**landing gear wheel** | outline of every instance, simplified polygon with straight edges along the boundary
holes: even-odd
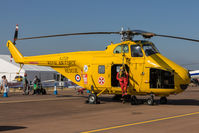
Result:
[[[160,104],[167,104],[167,98],[165,97],[161,97],[160,100]]]
[[[91,104],[95,104],[99,103],[97,100],[97,98],[96,94],[90,94],[88,98],[88,103]]]
[[[154,96],[152,94],[151,97],[147,99],[147,104],[150,105],[154,105]]]
[[[131,99],[131,105],[137,105],[138,104],[138,100],[137,100],[136,96],[132,96]]]

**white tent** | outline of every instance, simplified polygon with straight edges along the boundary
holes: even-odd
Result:
[[[19,74],[18,73],[20,69],[20,65],[14,62],[14,60],[10,61],[10,55],[0,55],[0,77],[3,77],[1,76],[6,75],[8,81],[10,82],[14,80],[16,76],[20,76],[18,75],[24,76],[24,73],[27,73],[27,77],[29,81],[33,81],[33,80],[36,74],[41,80],[41,81],[50,80],[54,80],[55,77],[57,73],[56,71],[49,67],[40,66],[30,65],[24,65]]]

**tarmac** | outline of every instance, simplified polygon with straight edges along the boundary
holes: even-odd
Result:
[[[199,133],[199,87],[190,87],[184,92],[177,95],[168,96],[168,104],[164,105],[158,104],[152,106],[147,104],[133,105],[129,103],[122,104],[121,102],[112,100],[112,95],[101,95],[101,104],[86,104],[85,102],[89,94],[77,95],[75,90],[65,88],[62,90],[58,90],[58,95],[53,95],[53,91],[48,91],[48,95],[24,95],[20,92],[15,92],[9,93],[9,97],[5,98],[0,95],[0,131],[8,133],[74,133],[134,133],[169,133]],[[145,97],[137,97],[141,99]]]

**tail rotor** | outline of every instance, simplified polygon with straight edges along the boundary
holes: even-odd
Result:
[[[16,24],[16,27],[14,37],[13,43],[15,46],[16,42],[17,38],[18,40],[18,24]],[[12,54],[11,53],[10,60],[11,63],[13,59]]]
[[[17,38],[18,40],[18,24],[16,24],[16,27],[14,37],[13,43],[15,46],[16,42]]]

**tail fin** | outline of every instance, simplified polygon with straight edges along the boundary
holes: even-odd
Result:
[[[10,40],[7,42],[7,46],[10,52],[16,63],[20,63],[23,64],[24,60],[24,57],[23,56],[11,41]]]

